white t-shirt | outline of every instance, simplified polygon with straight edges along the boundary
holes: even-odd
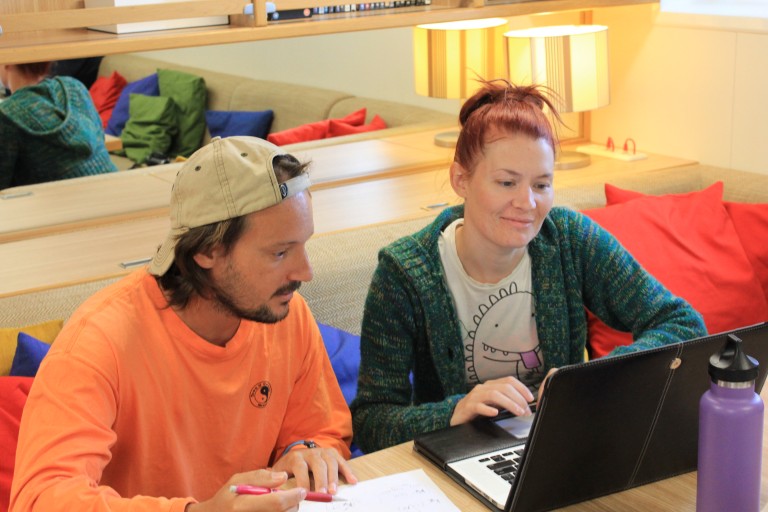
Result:
[[[518,266],[507,276],[495,284],[480,283],[467,274],[459,258],[456,246],[456,228],[464,223],[463,219],[457,219],[444,230],[438,242],[438,246],[448,285],[461,326],[464,349],[467,382],[471,385],[510,375],[516,378],[535,392],[543,378],[543,360],[537,334],[534,302],[532,290],[531,261],[527,250]]]

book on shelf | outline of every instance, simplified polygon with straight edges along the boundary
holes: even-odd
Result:
[[[311,18],[314,15],[333,14],[338,13],[357,12],[405,7],[422,6],[431,5],[432,0],[388,0],[390,1],[370,2],[366,3],[346,4],[310,8],[279,10],[279,2],[267,2],[266,5],[268,21],[280,21]],[[253,15],[253,6],[250,4],[245,7],[244,14]]]

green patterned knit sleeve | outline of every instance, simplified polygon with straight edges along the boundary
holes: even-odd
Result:
[[[14,181],[15,169],[18,156],[18,137],[15,129],[10,121],[0,112],[0,190],[10,187]]]
[[[410,378],[419,351],[426,343],[422,305],[400,264],[394,256],[385,249],[382,253],[371,283],[364,310],[361,338],[361,363],[359,371],[357,396],[351,406],[355,441],[364,452],[368,453],[413,439],[416,434],[447,426],[456,403],[463,395],[452,396],[436,401],[414,405],[414,393]]]
[[[631,345],[614,349],[613,355],[641,350],[695,338],[707,334],[701,315],[685,300],[674,295],[640,265],[638,261],[607,231],[585,215],[577,214],[573,217],[571,228],[577,231],[578,248],[579,258],[584,279],[583,293],[586,307],[607,325],[621,331],[632,332],[634,341]]]

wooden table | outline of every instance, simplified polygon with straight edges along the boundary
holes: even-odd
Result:
[[[696,497],[696,471],[566,507],[558,510],[578,512],[694,512]],[[412,450],[412,441],[358,458],[349,461],[359,480],[364,480],[421,468],[462,512],[487,512],[489,509],[427,460]],[[763,456],[761,502],[761,511],[768,512],[768,408],[767,406],[763,442]],[[764,388],[762,395],[764,401],[768,401],[768,391]]]

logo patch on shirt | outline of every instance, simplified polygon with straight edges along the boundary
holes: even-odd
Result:
[[[252,388],[249,397],[250,401],[253,406],[260,408],[265,408],[271,396],[272,392],[271,384],[267,381],[261,381]]]

